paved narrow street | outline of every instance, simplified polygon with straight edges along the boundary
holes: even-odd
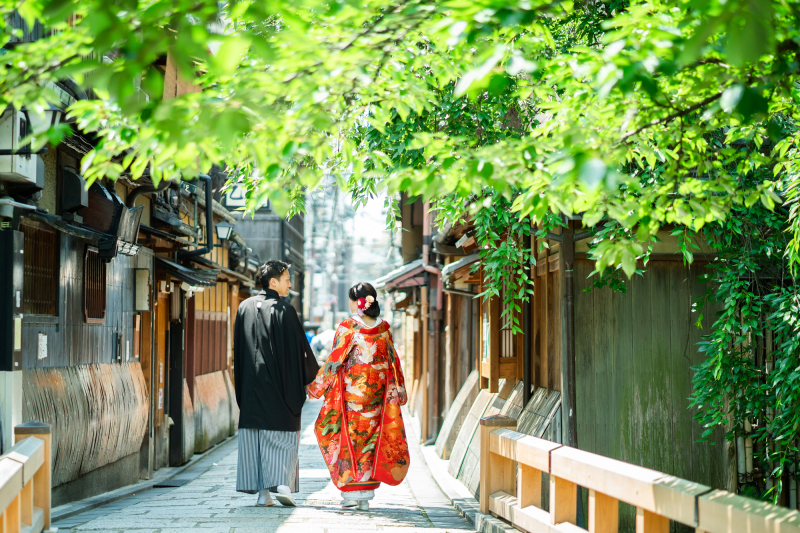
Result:
[[[399,533],[421,530],[428,532],[447,531],[472,531],[472,525],[454,509],[431,477],[418,446],[412,441],[412,466],[405,482],[396,487],[382,486],[367,512],[340,509],[340,492],[331,483],[313,434],[313,424],[322,401],[309,401],[304,408],[302,437],[300,448],[300,493],[295,496],[298,508],[272,507],[254,507],[256,496],[236,493],[237,444],[235,438],[224,443],[196,465],[179,475],[175,479],[191,479],[185,486],[169,489],[152,489],[70,518],[54,523],[60,531],[159,532],[248,533],[280,532],[329,533],[352,531],[390,531]]]

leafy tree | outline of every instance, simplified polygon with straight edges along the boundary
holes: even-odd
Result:
[[[570,1],[444,0],[308,0],[300,2],[195,1],[1,0],[4,16],[15,10],[32,26],[37,19],[51,31],[39,42],[15,44],[7,16],[0,20],[5,49],[0,104],[40,112],[54,96],[47,84],[71,76],[99,97],[75,103],[69,111],[82,131],[97,135],[100,144],[82,162],[87,178],[138,176],[149,166],[154,180],[178,175],[189,178],[217,163],[248,191],[250,209],[269,198],[280,209],[302,208],[302,194],[329,172],[361,202],[383,187],[432,199],[446,218],[475,217],[494,294],[504,282],[522,278],[520,267],[534,255],[524,244],[533,224],[553,227],[561,214],[582,213],[585,226],[597,229],[592,244],[601,283],[623,288],[621,272],[630,277],[659,230],[672,226],[681,235],[703,234],[723,258],[712,272],[711,300],[724,306],[706,346],[707,362],[698,369],[694,399],[706,428],[728,423],[733,435],[754,423],[767,451],[794,440],[798,429],[793,417],[800,409],[794,387],[798,367],[796,266],[800,261],[800,173],[798,153],[798,6],[789,0]],[[163,58],[202,91],[164,100]],[[780,341],[772,353],[772,373],[756,388],[745,377],[766,372],[766,358],[756,358],[758,330]],[[36,136],[35,144],[54,143],[70,131],[65,127]],[[789,460],[788,452],[778,459],[764,451],[765,465]],[[525,298],[523,282],[508,294]],[[684,257],[691,262],[692,250],[685,245]]]

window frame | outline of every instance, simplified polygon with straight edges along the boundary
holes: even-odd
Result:
[[[86,324],[104,324],[107,313],[107,264],[101,261],[100,262],[98,249],[87,245],[84,252],[83,275],[83,312]],[[98,304],[102,300],[102,316],[90,316],[90,312],[94,313],[95,309],[90,309],[90,305]],[[89,289],[101,290],[102,296],[89,298]],[[97,279],[89,279],[93,275],[98,275]]]
[[[53,229],[44,227],[38,224],[25,222],[21,223],[19,229],[23,236],[23,316],[30,322],[38,318],[47,324],[57,320],[59,316],[60,276],[60,239],[59,232]],[[47,233],[52,235],[52,242],[44,243],[44,249],[52,249],[52,264],[50,281],[52,293],[52,313],[39,313],[31,311],[29,301],[30,293],[34,291],[32,287],[41,285],[42,279],[38,279],[32,269],[43,269],[43,265],[32,265],[28,262],[30,257],[36,257],[37,247],[30,247],[25,245],[25,241],[32,242],[28,239],[35,239],[33,235],[27,236],[26,231],[41,233]]]

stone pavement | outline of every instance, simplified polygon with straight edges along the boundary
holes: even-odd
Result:
[[[89,532],[93,531],[151,533],[189,532],[206,533],[266,533],[277,532],[322,533],[385,531],[400,533],[423,531],[430,533],[474,531],[473,526],[454,509],[447,498],[438,488],[426,466],[415,437],[410,436],[412,463],[407,480],[397,487],[381,486],[368,512],[340,509],[341,494],[331,483],[313,432],[313,425],[322,401],[308,401],[304,409],[300,449],[300,493],[294,495],[299,507],[254,507],[256,496],[235,492],[237,457],[235,438],[226,442],[206,458],[208,462],[186,471],[176,478],[192,479],[185,486],[171,489],[152,489],[53,524],[61,531]]]

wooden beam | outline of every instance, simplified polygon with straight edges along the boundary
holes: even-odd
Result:
[[[498,357],[498,369],[496,372],[497,379],[511,379],[518,382],[518,375],[519,357],[504,357],[502,358]],[[493,374],[494,376],[494,369]]]
[[[478,248],[478,244],[474,236],[470,236],[462,245],[461,247],[465,254],[471,254],[474,250]]]
[[[669,533],[670,529],[670,522],[668,518],[663,516],[658,515],[637,506],[636,513],[636,533]]]
[[[492,431],[499,428],[509,428],[516,429],[517,421],[513,418],[496,415],[480,419],[480,442],[481,446],[480,457],[480,479],[481,479],[479,496],[481,513],[489,514],[490,495],[498,491],[514,492],[516,483],[516,470],[513,460],[491,452],[490,440]]]
[[[17,516],[17,523],[16,530],[19,531],[19,513],[18,509],[20,501],[19,497],[19,493],[23,485],[23,470],[22,465],[11,459],[4,457],[0,459],[0,509],[6,510],[2,514],[6,519],[7,523],[6,527],[9,527],[8,521],[10,516]],[[15,505],[17,506],[17,510],[8,510]],[[13,519],[11,525],[13,527]]]
[[[561,444],[506,429],[493,431],[490,441],[490,451],[539,470],[550,472],[550,452],[561,447]]]
[[[542,507],[542,471],[538,469],[519,463],[518,468],[518,482],[517,487],[518,503],[521,508],[531,506]]]
[[[796,510],[776,506],[762,501],[758,501],[722,490],[714,490],[697,498],[698,513],[699,517],[697,531],[707,533],[746,533],[760,531],[796,532],[800,530],[800,518]]]
[[[618,533],[618,524],[619,502],[615,499],[590,489],[589,496],[588,529],[590,533]]]
[[[566,522],[576,524],[577,520],[577,488],[576,484],[562,478],[558,477],[550,473],[550,500],[549,504],[551,524],[554,525]]]
[[[33,504],[44,512],[44,529],[50,529],[51,523],[52,452],[52,428],[49,424],[38,422],[27,422],[14,427],[15,440],[20,441],[32,436],[44,442],[42,463],[32,478],[33,488]]]
[[[550,456],[550,470],[551,474],[564,478],[576,484],[649,511],[686,524],[695,525],[695,498],[710,491],[709,487],[670,476],[663,473],[588,452],[564,446],[552,452]]]

